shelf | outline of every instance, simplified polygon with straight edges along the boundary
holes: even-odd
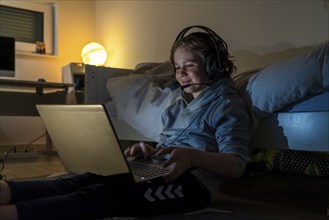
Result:
[[[49,54],[40,54],[31,52],[21,51],[17,51],[17,49],[15,53],[17,56],[24,57],[40,58],[55,59],[57,59],[58,56],[57,55]]]

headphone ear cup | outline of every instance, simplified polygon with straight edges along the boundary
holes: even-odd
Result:
[[[220,78],[220,66],[218,62],[218,58],[216,54],[210,54],[206,56],[205,63],[206,73],[210,79],[215,80],[219,78]]]

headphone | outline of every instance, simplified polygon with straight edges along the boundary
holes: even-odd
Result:
[[[206,73],[209,77],[210,79],[215,80],[222,77],[225,72],[224,73],[225,68],[229,61],[228,58],[228,51],[226,42],[214,32],[214,31],[207,27],[200,25],[192,25],[194,26],[189,26],[184,29],[180,32],[176,38],[175,43],[183,38],[189,30],[194,28],[198,28],[202,30],[209,35],[212,45],[213,46],[215,50],[215,54],[210,54],[205,57],[205,67]]]

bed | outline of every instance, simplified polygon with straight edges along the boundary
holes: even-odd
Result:
[[[233,76],[235,82],[239,92],[249,106],[253,122],[250,146],[252,148],[263,148],[286,149],[322,152],[329,152],[329,44],[325,43],[303,54],[297,55],[273,64],[261,69],[253,70]],[[173,79],[172,68],[169,61],[159,63],[142,63],[137,65],[135,69],[123,69],[85,65],[85,104],[101,103],[105,105],[113,122],[120,140],[147,141],[157,141],[157,135],[161,128],[158,116],[166,106],[175,100],[179,94],[176,89],[177,85]]]

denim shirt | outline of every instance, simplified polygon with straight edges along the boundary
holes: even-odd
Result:
[[[160,145],[165,146],[190,147],[198,149],[202,151],[215,152],[220,152],[232,154],[237,157],[241,167],[245,170],[246,164],[246,158],[248,150],[250,127],[250,117],[244,100],[238,95],[231,78],[224,78],[219,80],[203,90],[198,96],[189,103],[184,99],[182,95],[170,106],[165,110],[161,116],[163,130],[160,136]],[[195,172],[198,177],[206,186],[212,192],[217,190],[218,184],[222,181],[223,177],[216,177],[205,171],[199,170],[199,173]]]

